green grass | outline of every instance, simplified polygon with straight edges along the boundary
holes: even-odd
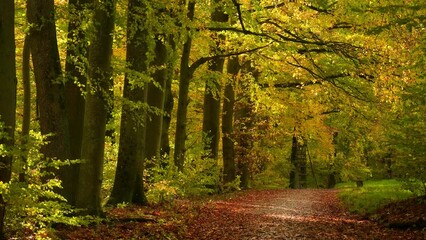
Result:
[[[350,212],[360,214],[367,214],[372,213],[379,208],[391,202],[402,200],[415,196],[416,195],[402,187],[403,183],[396,180],[380,180],[374,181],[373,180],[364,182],[364,186],[360,188],[357,188],[355,182],[343,183],[336,185],[336,188],[340,190],[339,196],[343,203],[349,210]]]

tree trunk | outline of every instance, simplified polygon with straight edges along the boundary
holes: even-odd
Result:
[[[224,58],[216,58],[209,62],[208,69],[213,72],[211,77],[206,82],[204,98],[203,117],[203,131],[205,139],[205,149],[208,152],[206,157],[214,159],[218,159],[219,134],[220,118],[220,106],[221,84],[221,73],[223,72],[224,64]],[[214,3],[216,5],[212,14],[211,17],[212,22],[224,23],[228,21],[228,15],[224,13],[222,0],[215,0]],[[212,53],[222,53],[223,50],[221,45],[225,37],[222,35],[216,35],[215,32],[213,37],[216,46],[212,48]]]
[[[150,108],[154,108],[147,117],[146,134],[145,144],[146,150],[146,159],[152,160],[159,161],[160,157],[161,136],[162,130],[163,121],[164,99],[165,95],[164,90],[166,86],[167,70],[165,66],[167,63],[167,52],[165,44],[162,41],[159,35],[155,41],[155,56],[153,64],[154,68],[158,68],[153,75],[153,80],[148,85],[148,92],[147,103]]]
[[[143,180],[137,175],[143,175],[144,152],[146,112],[142,105],[146,102],[146,90],[144,78],[139,75],[147,72],[147,53],[148,51],[146,42],[147,30],[135,26],[145,26],[146,17],[140,10],[146,8],[145,4],[138,0],[131,0],[128,4],[127,35],[128,40],[127,45],[126,60],[130,71],[126,74],[123,92],[123,97],[125,100],[122,107],[122,111],[120,133],[118,158],[114,184],[108,204],[114,205],[124,202],[131,203],[136,194],[135,201],[142,204],[147,203],[143,190],[137,193],[134,191],[143,188]]]
[[[236,94],[240,100],[235,103],[235,117],[234,121],[235,129],[235,140],[238,144],[235,148],[235,156],[237,164],[237,172],[240,176],[241,181],[240,186],[244,189],[249,187],[250,171],[251,162],[249,157],[253,147],[253,142],[254,140],[251,132],[253,131],[254,124],[253,102],[251,98],[249,88],[250,86],[248,81],[237,81],[236,84],[238,91]],[[260,76],[254,67],[251,66],[251,61],[245,61],[241,67],[242,74],[247,75],[251,74],[256,79]]]
[[[2,89],[0,96],[0,120],[2,127],[0,128],[0,132],[6,133],[7,138],[0,138],[0,144],[5,146],[6,150],[14,145],[15,118],[16,102],[16,77],[15,54],[14,17],[15,9],[13,0],[2,0],[0,3],[0,85]],[[0,154],[0,182],[7,183],[10,181],[11,175],[11,166],[13,155],[4,155]],[[2,195],[0,193],[0,239],[7,239],[4,232],[4,220],[6,207],[6,203]]]
[[[96,215],[102,215],[101,200],[101,189],[103,169],[104,147],[106,122],[110,99],[109,90],[112,84],[111,73],[112,36],[114,25],[115,0],[95,1],[94,24],[94,32],[89,51],[89,76],[88,80],[83,131],[81,157],[83,161],[80,167],[80,171],[78,191],[76,202],[77,207],[85,209],[87,214]]]
[[[188,35],[186,41],[184,44],[181,59],[180,68],[179,91],[177,113],[175,141],[174,162],[180,172],[183,170],[186,148],[185,143],[186,139],[187,113],[189,101],[188,95],[189,93],[189,83],[193,76],[193,70],[190,69],[189,62],[190,55],[192,43],[192,38]],[[192,21],[194,17],[195,9],[195,1],[190,0],[188,4],[188,19]]]
[[[67,49],[67,53],[65,67],[66,74],[65,93],[67,108],[67,117],[69,125],[70,135],[70,159],[81,159],[81,152],[83,129],[85,102],[82,89],[86,84],[87,68],[86,64],[88,55],[88,46],[85,32],[82,28],[82,24],[84,24],[86,11],[90,2],[89,0],[69,0],[69,4],[70,20],[68,24]],[[74,164],[68,167],[68,170],[72,178],[72,182],[78,182],[79,168],[79,164]],[[71,198],[67,200],[71,205],[75,205],[77,190],[77,184],[74,184],[74,188],[70,189],[71,193]]]
[[[42,135],[51,134],[47,139],[49,143],[42,146],[41,151],[46,158],[64,160],[69,159],[70,155],[69,130],[66,115],[65,95],[56,36],[56,30],[54,14],[54,0],[27,0],[27,16],[30,27],[30,46],[33,64],[37,95],[37,101],[40,115],[39,120]],[[62,189],[56,190],[67,199],[72,199],[70,188],[72,190],[75,183],[68,172],[66,167],[58,169],[57,173],[62,181]]]
[[[23,154],[20,160],[19,178],[19,182],[26,182],[26,175],[25,173],[27,165],[28,149],[27,147],[30,129],[31,115],[31,95],[30,72],[30,56],[29,35],[26,35],[24,41],[23,53],[22,60],[22,73],[23,93],[24,97],[23,104],[23,108],[22,131],[22,142]]]
[[[336,183],[337,183],[335,175],[335,172],[332,172],[328,174],[327,184],[327,188],[331,189],[335,187]]]
[[[172,85],[173,73],[174,65],[175,64],[172,63],[168,64],[168,71],[169,71],[166,82],[165,89],[164,112],[162,129],[161,140],[161,146],[160,153],[161,157],[168,156],[170,155],[169,131],[171,119],[171,115],[173,110],[174,101],[172,91]]]
[[[327,181],[327,188],[331,189],[334,188],[337,182],[336,177],[337,173],[335,170],[334,164],[332,162],[329,166],[329,171]],[[337,156],[337,142],[338,132],[334,132],[333,135],[333,141],[332,139],[333,144],[335,147],[334,149],[333,160],[335,160]]]
[[[234,152],[233,125],[233,121],[235,96],[234,90],[235,78],[237,77],[239,70],[239,62],[238,57],[233,57],[228,60],[227,72],[232,75],[228,79],[228,81],[225,86],[224,98],[222,116],[222,124],[223,160],[223,181],[225,184],[234,181],[236,177],[235,155]]]
[[[164,97],[164,110],[161,140],[160,154],[162,159],[162,165],[164,166],[168,163],[163,161],[170,156],[170,146],[169,131],[174,103],[174,100],[172,90],[172,82],[173,80],[177,54],[176,44],[174,39],[175,35],[170,35],[169,38],[170,52],[166,67],[167,67],[167,74],[165,87],[164,92],[165,96]],[[175,14],[171,13],[172,17]]]

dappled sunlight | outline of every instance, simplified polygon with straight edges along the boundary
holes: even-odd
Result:
[[[285,213],[283,214],[266,214],[265,217],[276,218],[276,219],[285,220],[289,220],[298,222],[309,223],[325,223],[332,224],[351,223],[359,223],[366,222],[360,220],[344,218],[340,217],[335,217],[329,216],[331,217],[315,216],[306,216],[296,215]]]
[[[238,197],[229,199],[210,202],[205,208],[201,210],[199,215],[189,227],[188,239],[290,239],[417,239],[422,239],[423,233],[414,231],[408,232],[403,232],[384,228],[371,221],[359,219],[356,215],[350,215],[341,206],[335,190],[321,190],[315,189],[293,190],[286,189],[277,191],[263,190],[251,190]]]

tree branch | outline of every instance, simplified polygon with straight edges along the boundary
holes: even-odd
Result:
[[[195,72],[196,69],[203,64],[211,60],[218,58],[224,58],[234,56],[236,56],[249,53],[254,52],[261,49],[265,48],[272,44],[273,43],[269,43],[266,45],[255,48],[243,51],[238,52],[234,52],[225,54],[221,54],[207,57],[202,57],[193,62],[189,68],[189,69],[191,73]]]
[[[323,84],[319,81],[313,81],[305,83],[301,82],[297,82],[283,83],[275,83],[271,85],[268,83],[259,83],[258,86],[262,88],[266,88],[270,87],[277,88],[303,88],[301,87],[306,86],[318,84]]]
[[[237,10],[238,16],[241,26],[243,32],[246,32],[246,29],[245,29],[243,20],[240,6],[242,5],[236,1],[238,0],[232,0],[233,3]]]

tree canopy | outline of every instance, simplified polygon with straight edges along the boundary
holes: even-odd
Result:
[[[14,7],[0,3],[0,57],[0,80],[4,89],[0,98],[0,204],[2,227],[16,231],[12,223],[23,216],[36,232],[55,222],[71,222],[67,217],[85,213],[103,217],[103,206],[125,203],[144,204],[172,199],[177,196],[189,196],[230,191],[245,188],[268,185],[297,188],[316,187],[333,187],[336,182],[391,178],[407,180],[413,191],[426,192],[426,148],[424,143],[426,128],[426,76],[424,71],[426,60],[426,3],[422,0],[355,1],[351,0],[172,0],[69,0],[17,0]],[[47,205],[61,210],[59,216]],[[43,222],[36,226],[31,221]],[[75,208],[86,209],[79,212]]]

